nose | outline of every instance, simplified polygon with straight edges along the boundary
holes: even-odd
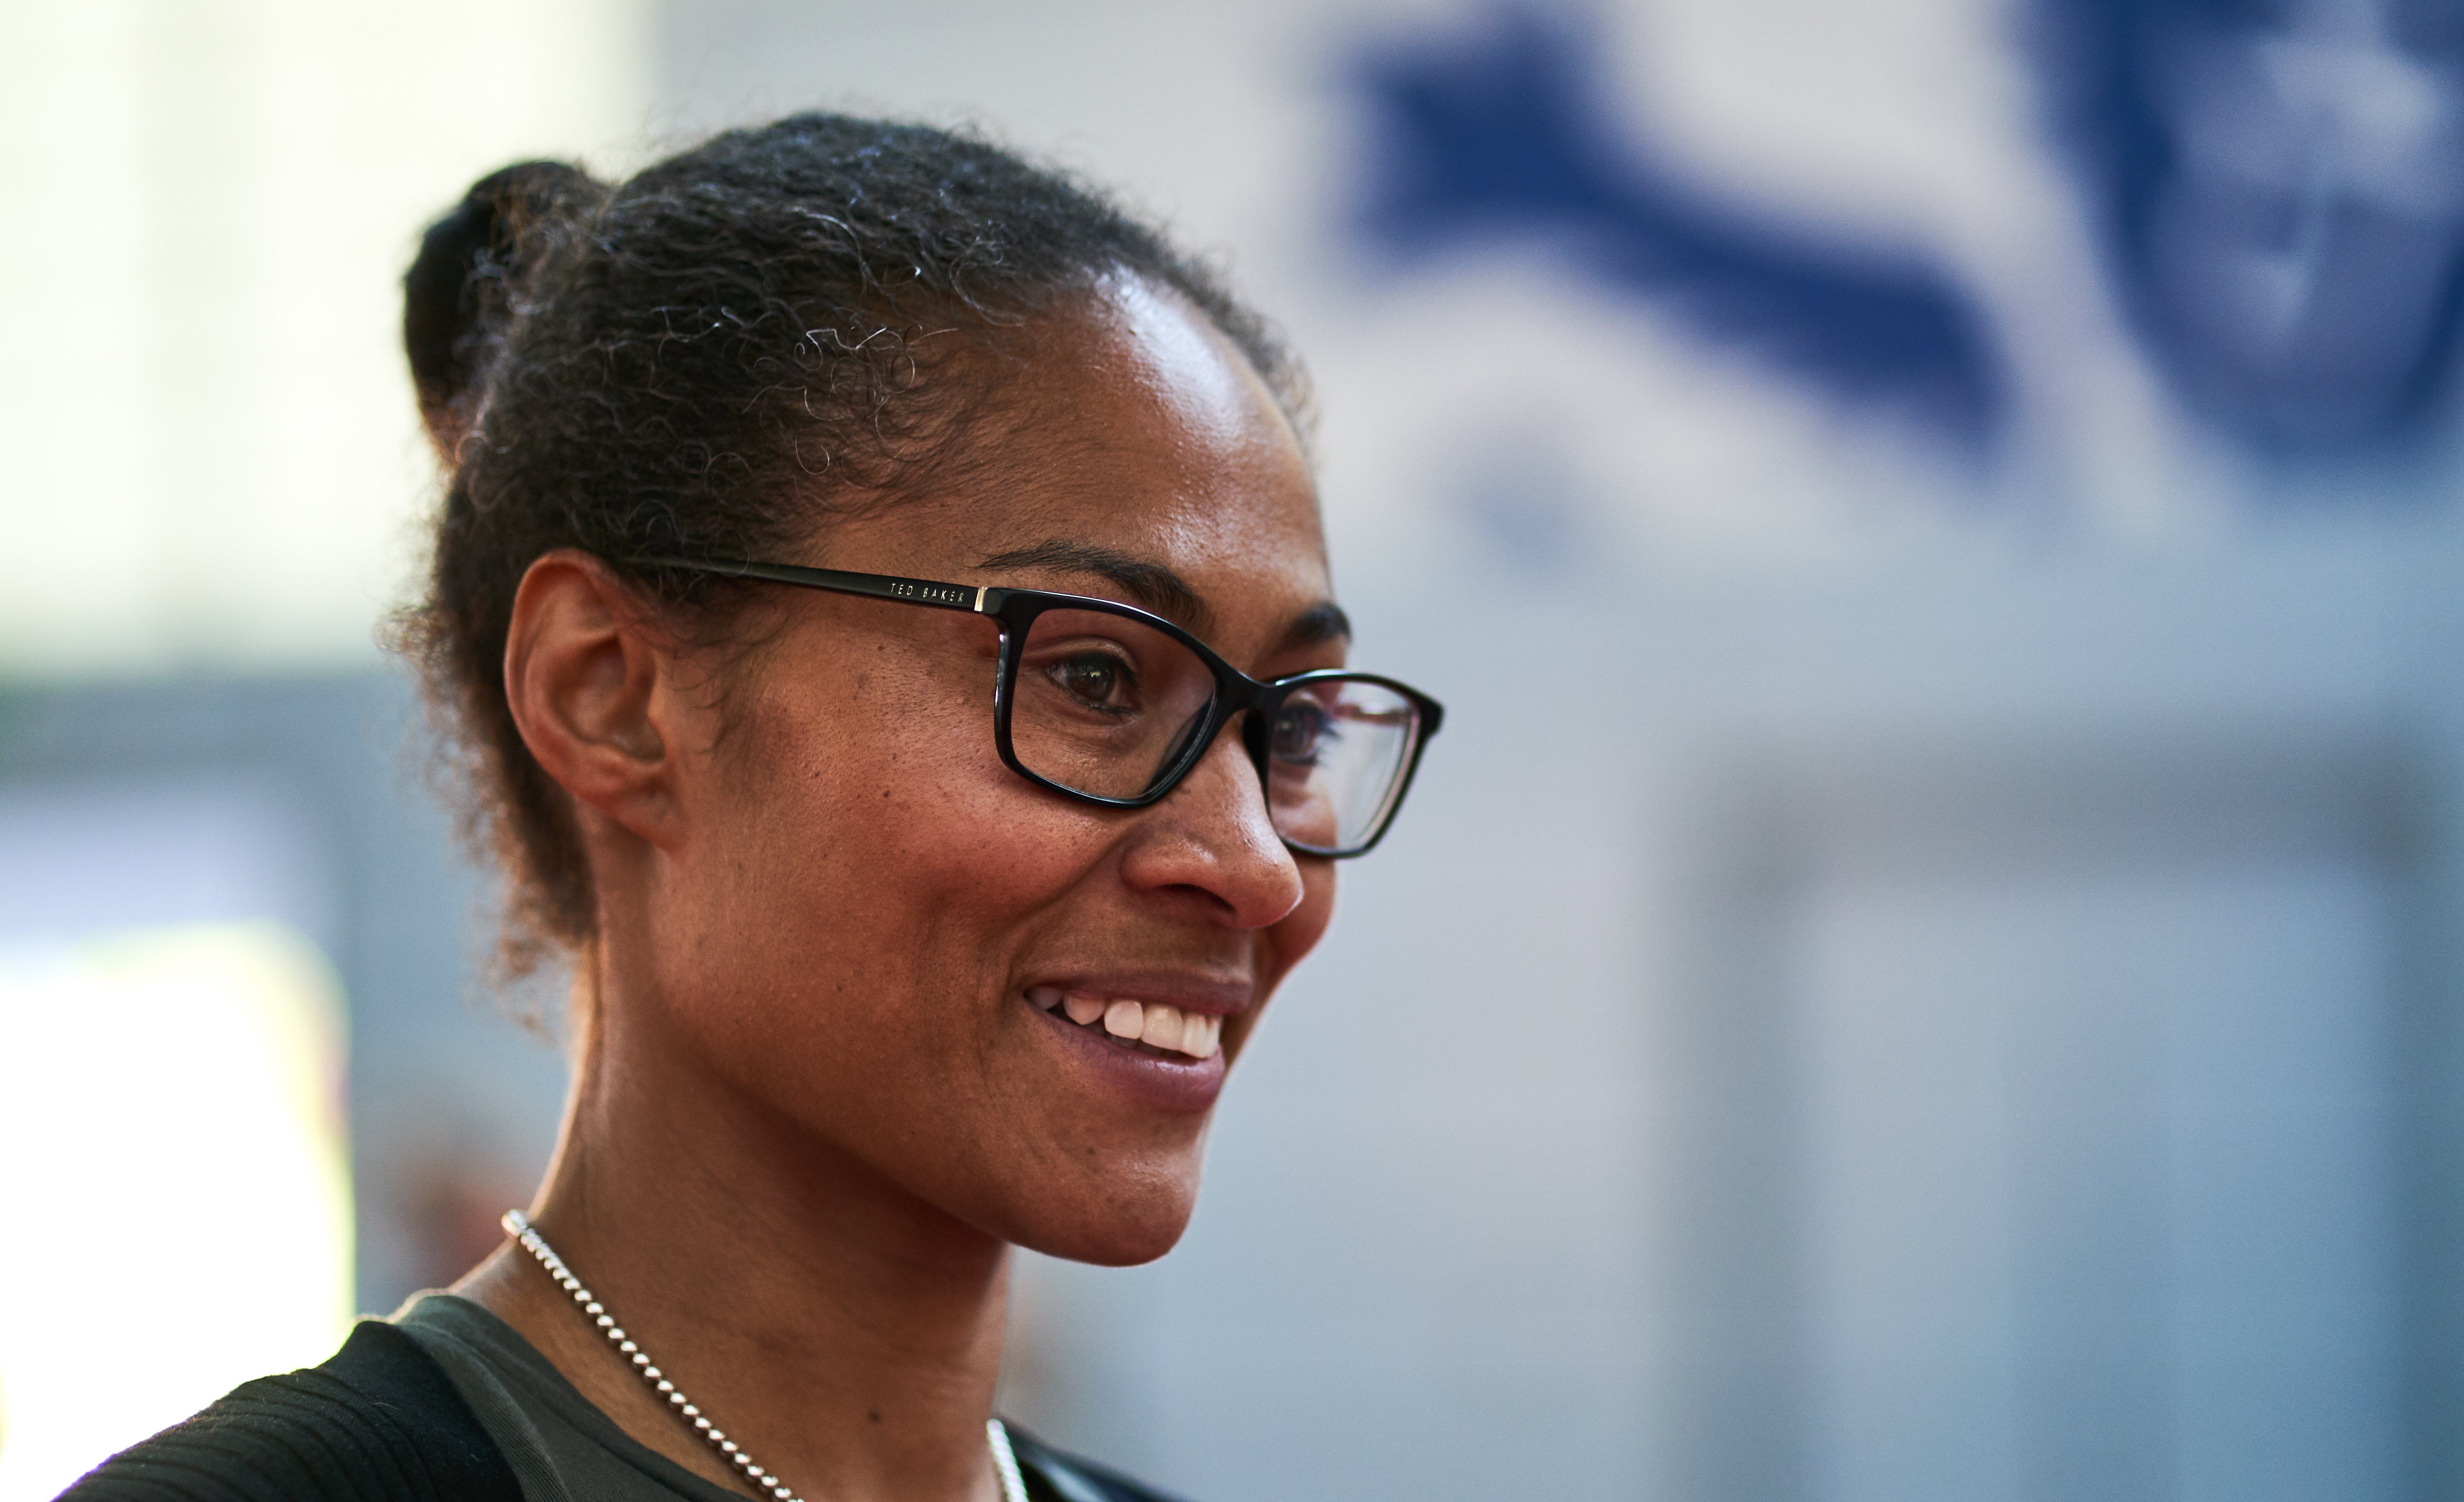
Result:
[[[1272,827],[1264,785],[1236,727],[1227,726],[1178,785],[1140,820],[1125,858],[1124,874],[1136,888],[1156,892],[1182,891],[1201,895],[1228,927],[1264,928],[1289,915],[1303,900],[1304,887],[1298,862]]]

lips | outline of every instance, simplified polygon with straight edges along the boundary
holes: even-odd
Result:
[[[1158,1050],[1199,1061],[1213,1057],[1220,1049],[1221,1016],[1180,1008],[1168,1004],[1108,996],[1047,984],[1029,987],[1024,995],[1029,1004],[1090,1031],[1099,1031],[1124,1044],[1142,1044]]]

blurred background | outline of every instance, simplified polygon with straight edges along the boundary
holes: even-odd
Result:
[[[1214,1137],[1208,1193],[1180,1250],[1127,1272],[1028,1262],[1005,1405],[1031,1427],[1199,1499],[1531,1495],[1709,1502],[2385,1502],[2464,1496],[2464,564],[2455,354],[2464,280],[2464,11],[2440,0],[1259,0],[1239,6],[637,0],[0,0],[0,283],[11,290],[0,434],[0,1502],[33,1498],[250,1375],[321,1358],[350,1317],[457,1274],[526,1193],[552,1139],[562,1063],[478,982],[490,884],[456,858],[408,690],[373,633],[411,585],[434,481],[396,348],[396,282],[421,227],[488,168],[547,153],[620,173],[709,129],[816,104],[969,121],[1110,183],[1229,264],[1314,365],[1336,572],[1370,662],[1437,691],[1451,715],[1394,838],[1346,873],[1343,915],[1246,1055]]]

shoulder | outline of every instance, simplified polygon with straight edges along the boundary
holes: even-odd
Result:
[[[362,1321],[340,1352],[320,1366],[245,1383],[198,1415],[111,1458],[64,1493],[59,1502],[425,1502],[429,1499],[519,1502],[519,1484],[442,1370],[409,1337],[387,1323]]]
[[[1014,1427],[1009,1429],[1011,1443],[1035,1502],[1178,1502],[1176,1498],[1090,1461],[1053,1448]]]

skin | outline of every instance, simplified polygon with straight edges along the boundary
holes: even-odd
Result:
[[[505,680],[533,754],[571,797],[595,884],[599,938],[583,957],[576,1079],[559,1149],[532,1212],[544,1234],[684,1391],[804,1498],[990,1501],[1000,1495],[982,1437],[1000,1361],[1009,1246],[1106,1265],[1144,1262],[1171,1248],[1193,1211],[1213,1089],[1142,1090],[1109,1048],[1025,1004],[1028,985],[1206,993],[1224,1008],[1223,1059],[1236,1057],[1279,982],[1324,934],[1335,896],[1331,864],[1292,855],[1271,830],[1256,772],[1228,730],[1173,795],[1142,811],[1095,809],[1034,787],[1000,763],[990,731],[993,630],[984,618],[795,588],[762,591],[758,646],[721,662],[678,641],[594,558],[558,552],[531,566],[515,607]],[[1176,605],[1223,656],[1257,678],[1343,665],[1313,486],[1297,438],[1243,358],[1175,296],[1124,282],[1029,331],[1016,396],[945,484],[817,535],[786,561],[966,584],[1029,585],[1149,605],[1155,577],[1071,564],[1054,543],[1170,570],[1195,596]],[[526,1254],[508,1244],[455,1287],[513,1324],[627,1432],[703,1477],[751,1491],[655,1399]]]

